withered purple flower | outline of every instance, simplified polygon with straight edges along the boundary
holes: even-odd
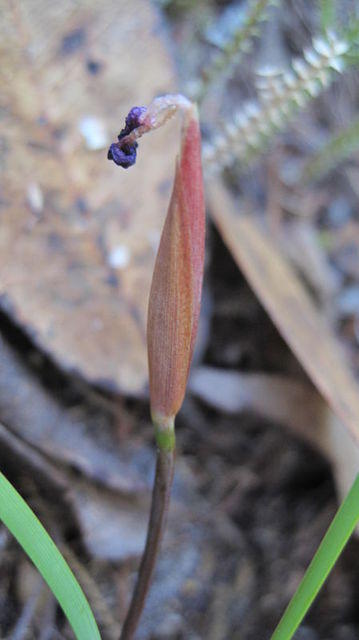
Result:
[[[134,106],[130,111],[126,118],[125,123],[125,128],[121,130],[121,131],[118,137],[119,141],[128,134],[136,128],[140,126],[141,122],[140,121],[141,116],[146,112],[147,108],[143,106],[138,106],[140,107]]]
[[[130,143],[127,142],[121,143],[133,130],[138,128],[141,125],[140,118],[146,110],[146,107],[139,107],[135,106],[130,111],[125,120],[125,127],[123,128],[118,136],[118,143],[111,144],[107,156],[109,160],[113,160],[116,164],[124,168],[128,168],[134,165],[136,161],[138,143],[134,141]]]
[[[135,141],[132,145],[126,144],[122,146],[118,143],[114,143],[110,146],[107,157],[109,160],[113,160],[116,164],[124,168],[128,168],[136,163],[137,149],[138,145]]]

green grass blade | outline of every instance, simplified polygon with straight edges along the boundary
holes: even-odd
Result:
[[[72,572],[54,543],[47,533],[42,525],[30,508],[0,471],[0,518],[17,540],[43,577],[60,604],[78,640],[101,640],[98,628],[89,605],[83,592]]]
[[[353,485],[333,520],[301,582],[270,640],[290,640],[304,617],[338,558],[343,550],[359,520],[359,475],[357,475]]]
[[[308,160],[302,172],[302,181],[315,180],[319,178],[342,162],[348,159],[353,154],[359,150],[359,118],[356,118],[349,126],[333,136],[313,157]]]
[[[335,4],[334,0],[320,0],[320,9],[321,27],[323,32],[325,33],[329,30],[332,29],[335,24]]]

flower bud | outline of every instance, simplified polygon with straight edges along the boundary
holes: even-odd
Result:
[[[176,170],[173,189],[155,264],[149,300],[147,333],[151,412],[156,429],[157,441],[160,447],[173,448],[174,441],[173,428],[174,418],[182,404],[185,392],[198,324],[203,276],[204,255],[205,217],[201,160],[201,140],[197,109],[192,105],[186,109],[182,133],[181,152],[176,164]]]

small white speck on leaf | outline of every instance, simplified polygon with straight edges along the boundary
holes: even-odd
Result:
[[[87,148],[91,150],[98,150],[106,148],[109,143],[109,137],[104,122],[95,116],[85,116],[80,119],[78,127],[81,134],[85,140]]]
[[[131,254],[129,248],[125,245],[119,245],[114,247],[109,254],[108,258],[108,262],[111,267],[116,269],[120,269],[125,268],[128,264],[130,260]]]
[[[42,212],[44,204],[44,200],[43,193],[38,183],[33,182],[28,185],[27,190],[27,200],[30,207],[34,214],[38,214]]]

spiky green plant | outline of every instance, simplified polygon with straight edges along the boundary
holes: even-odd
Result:
[[[228,76],[232,68],[240,64],[243,55],[249,52],[253,45],[253,38],[259,35],[260,31],[260,24],[268,18],[268,7],[278,4],[279,0],[251,0],[244,16],[243,22],[234,30],[224,45],[222,50],[218,52],[206,67],[201,71],[201,79],[195,83],[193,91],[193,99],[200,103],[204,98],[209,87],[219,78],[224,75]]]
[[[297,111],[301,109],[329,85],[333,78],[335,72],[342,72],[345,67],[345,55],[348,51],[348,44],[331,33],[325,38],[314,38],[312,47],[304,52],[304,57],[293,60],[290,72],[266,67],[258,75],[258,101],[244,104],[231,121],[224,124],[220,133],[211,140],[204,148],[204,161],[209,172],[217,172],[237,161],[243,166],[264,151],[275,134],[284,129]]]

